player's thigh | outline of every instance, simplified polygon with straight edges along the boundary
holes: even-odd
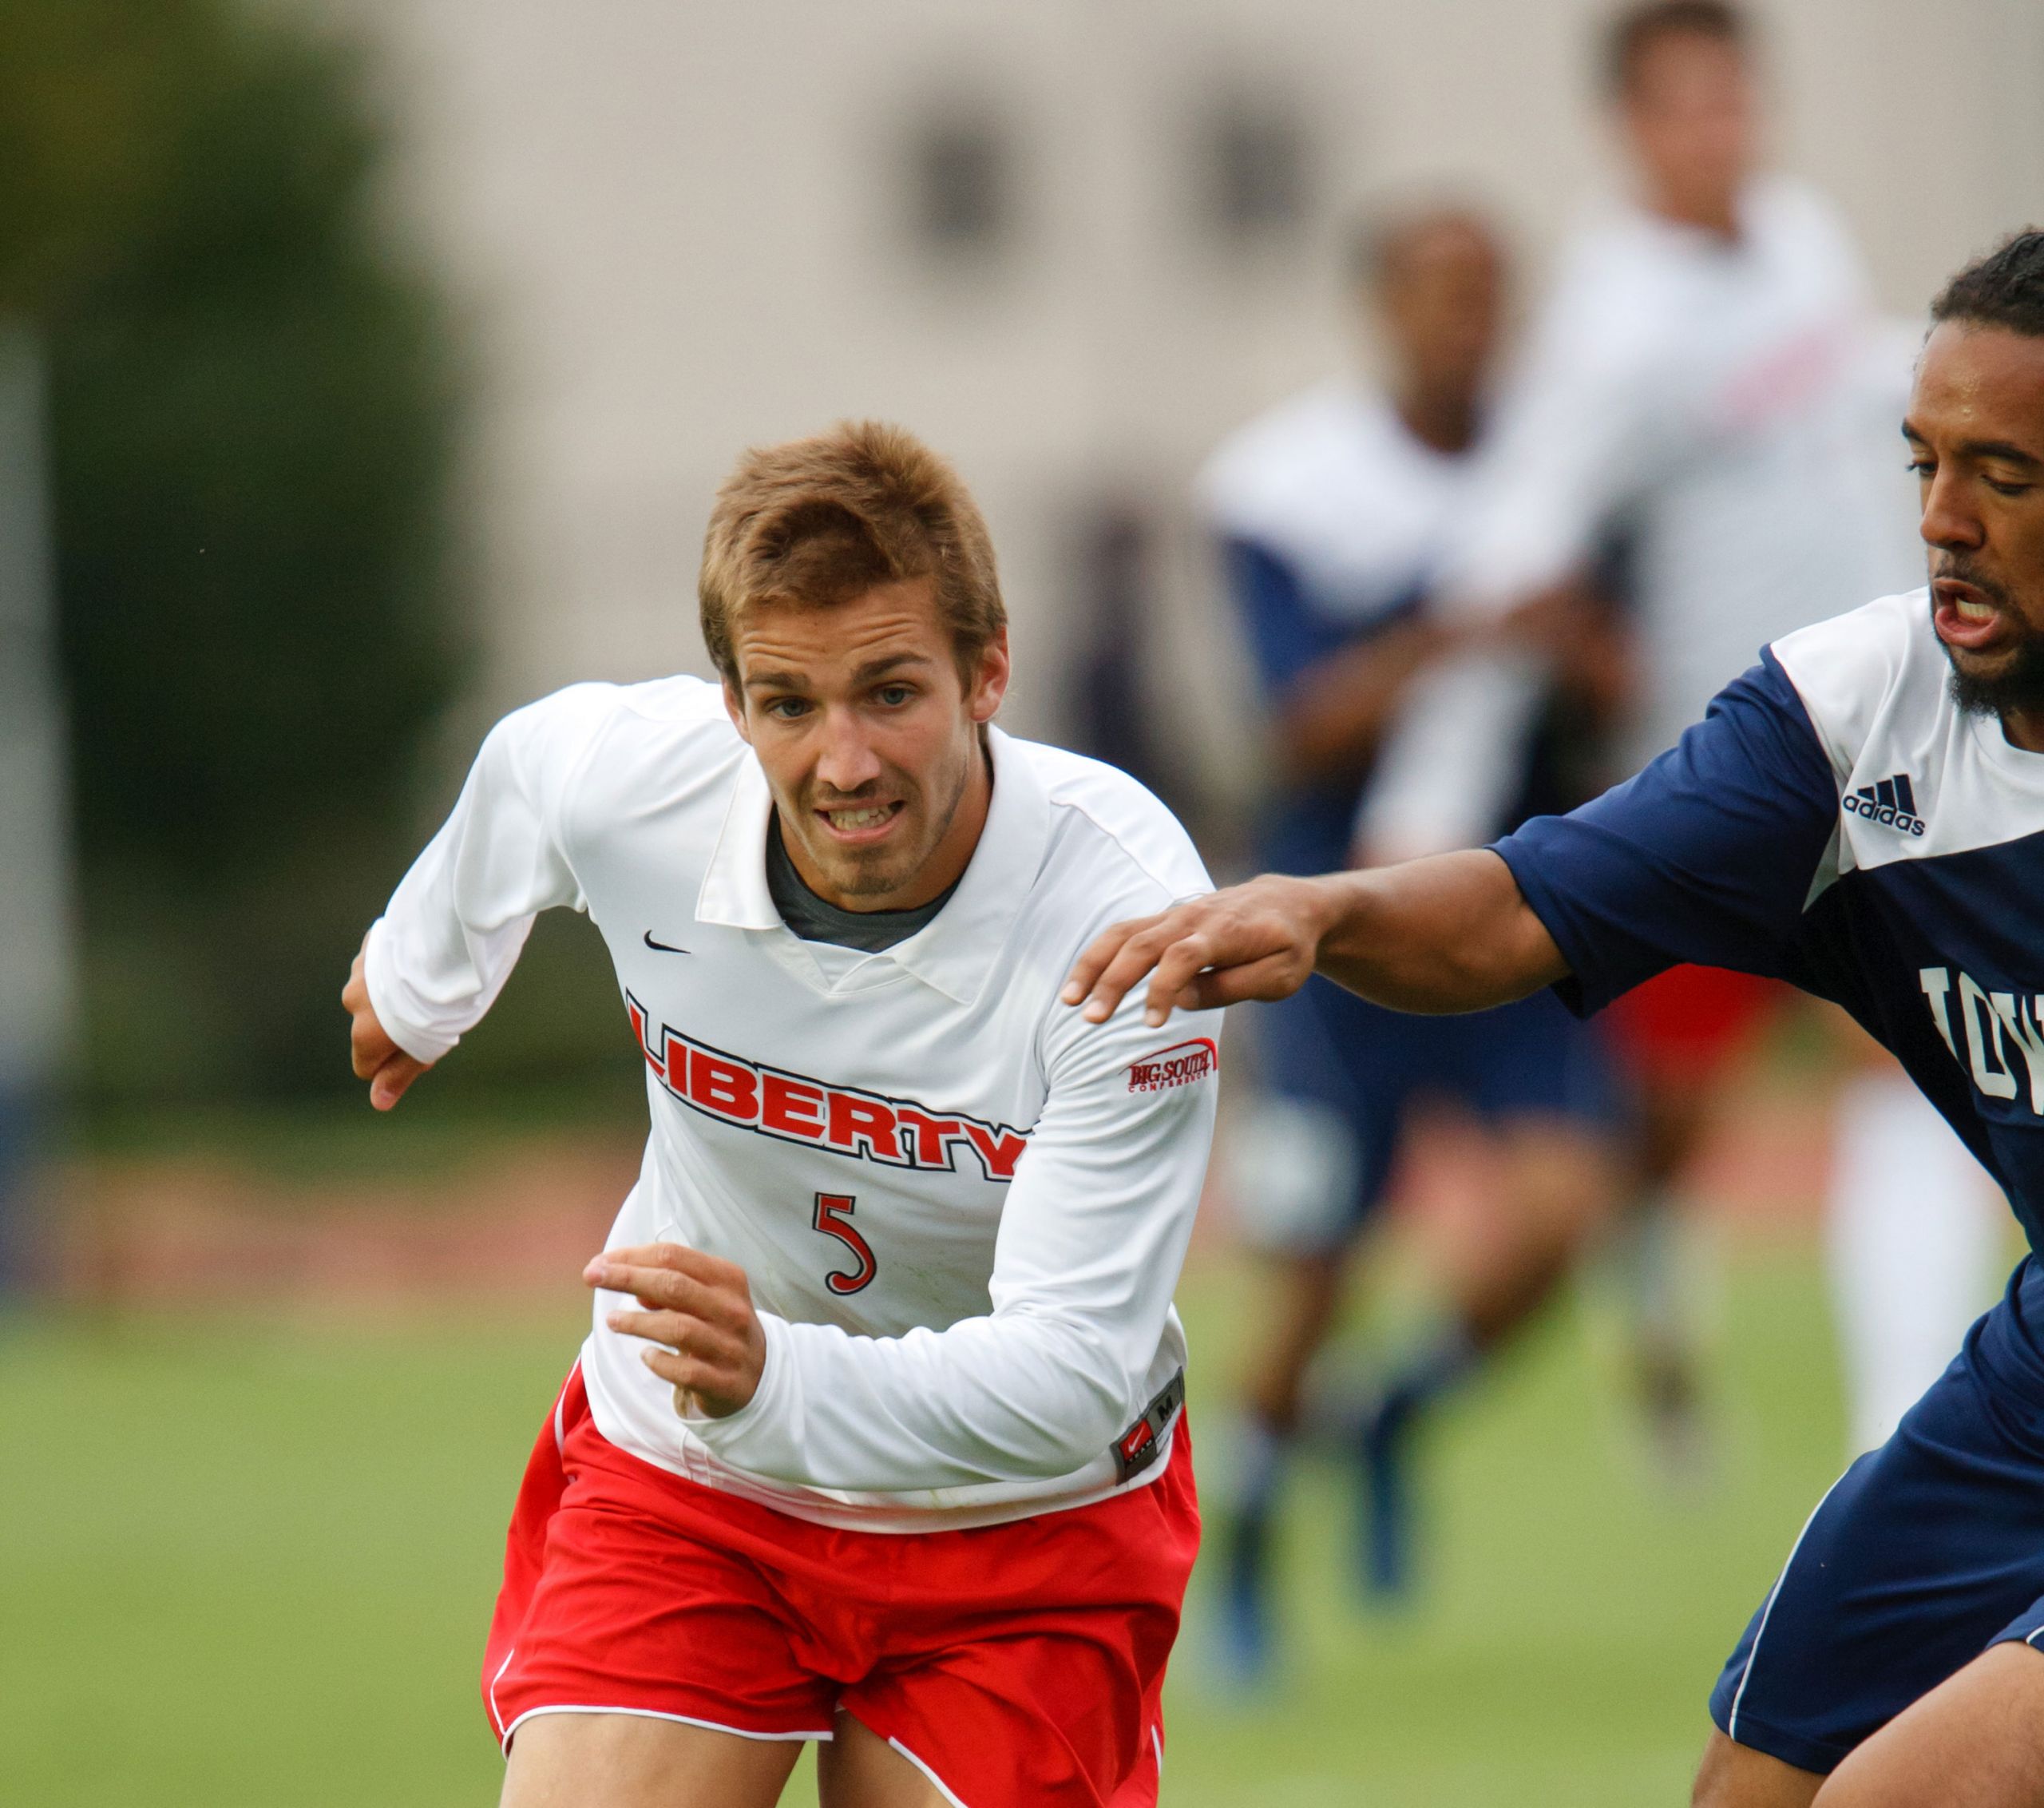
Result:
[[[1931,1802],[1941,1808],[2044,1808],[2044,1655],[2022,1641],[1998,1643],[1916,1702],[1856,1749],[1835,1771],[1816,1798],[1817,1808],[1916,1808]]]
[[[756,1739],[648,1715],[611,1713],[549,1712],[533,1716],[517,1728],[499,1808],[773,1808],[800,1753],[798,1740]]]
[[[1794,1767],[1777,1758],[1739,1744],[1713,1729],[1700,1765],[1691,1799],[1691,1808],[1808,1808],[1825,1779],[1821,1774]]]
[[[1504,1169],[1505,1191],[1519,1221],[1536,1239],[1573,1243],[1593,1234],[1614,1219],[1626,1194],[1624,1156],[1614,1133],[1605,1124],[1583,1118],[1543,1112],[1515,1114],[1497,1127]]]
[[[947,1808],[949,1800],[917,1765],[852,1715],[841,1711],[837,1716],[833,1740],[818,1747],[818,1778],[820,1808]]]

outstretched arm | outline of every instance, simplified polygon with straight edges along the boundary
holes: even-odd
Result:
[[[489,732],[449,819],[422,853],[365,938],[342,999],[351,1017],[351,1057],[357,1076],[370,1080],[372,1104],[390,1109],[421,1073],[444,1057],[485,1013],[514,966],[537,910],[581,902],[580,890],[562,841],[560,820],[564,785],[608,715],[612,688],[584,684],[567,688],[508,716]]]
[[[1488,1009],[1559,981],[1571,1009],[1591,1011],[1672,965],[1687,961],[1811,983],[1799,946],[1806,909],[1823,888],[1839,820],[1838,775],[1796,687],[1772,652],[1714,699],[1705,720],[1635,777],[1565,817],[1535,819],[1491,850],[1462,852],[1313,879],[1270,876],[1107,930],[1082,956],[1061,996],[1099,1022],[1147,974],[1147,1013],[1153,1025],[1175,1004],[1202,1008],[1289,996],[1315,970],[1394,1009],[1435,1013]],[[1797,661],[1839,660],[1840,645],[1868,662],[1879,684],[1887,618],[1862,613],[1791,639]]]
[[[1195,1009],[1289,996],[1315,969],[1372,1001],[1402,1010],[1438,1014],[1476,1010],[1514,1001],[1566,976],[1569,965],[1499,855],[1485,850],[1444,854],[1396,866],[1306,879],[1274,874],[1177,906],[1158,915],[1116,924],[1095,941],[1076,964],[1062,996],[1091,1021],[1103,1021],[1147,973],[1146,1020],[1159,1025],[1173,1007]]]

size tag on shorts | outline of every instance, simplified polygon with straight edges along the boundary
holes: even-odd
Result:
[[[1119,1481],[1125,1483],[1153,1465],[1161,1453],[1164,1433],[1184,1402],[1184,1374],[1181,1368],[1151,1402],[1143,1413],[1112,1446]]]

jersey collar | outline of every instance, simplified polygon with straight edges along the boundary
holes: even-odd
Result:
[[[1033,767],[1010,736],[995,728],[988,732],[994,779],[987,822],[957,889],[941,912],[917,934],[869,959],[892,962],[962,1005],[977,1000],[1040,871],[1050,831],[1049,795]],[[790,935],[772,900],[766,875],[766,843],[773,800],[763,771],[749,749],[739,761],[733,793],[699,894],[695,918],[704,923]]]

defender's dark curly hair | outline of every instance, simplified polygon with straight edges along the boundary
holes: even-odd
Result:
[[[2028,336],[2044,337],[2044,232],[2031,227],[2014,234],[1994,251],[1965,268],[1955,276],[1932,303],[1930,315],[1934,324],[1952,321],[2001,327]]]

